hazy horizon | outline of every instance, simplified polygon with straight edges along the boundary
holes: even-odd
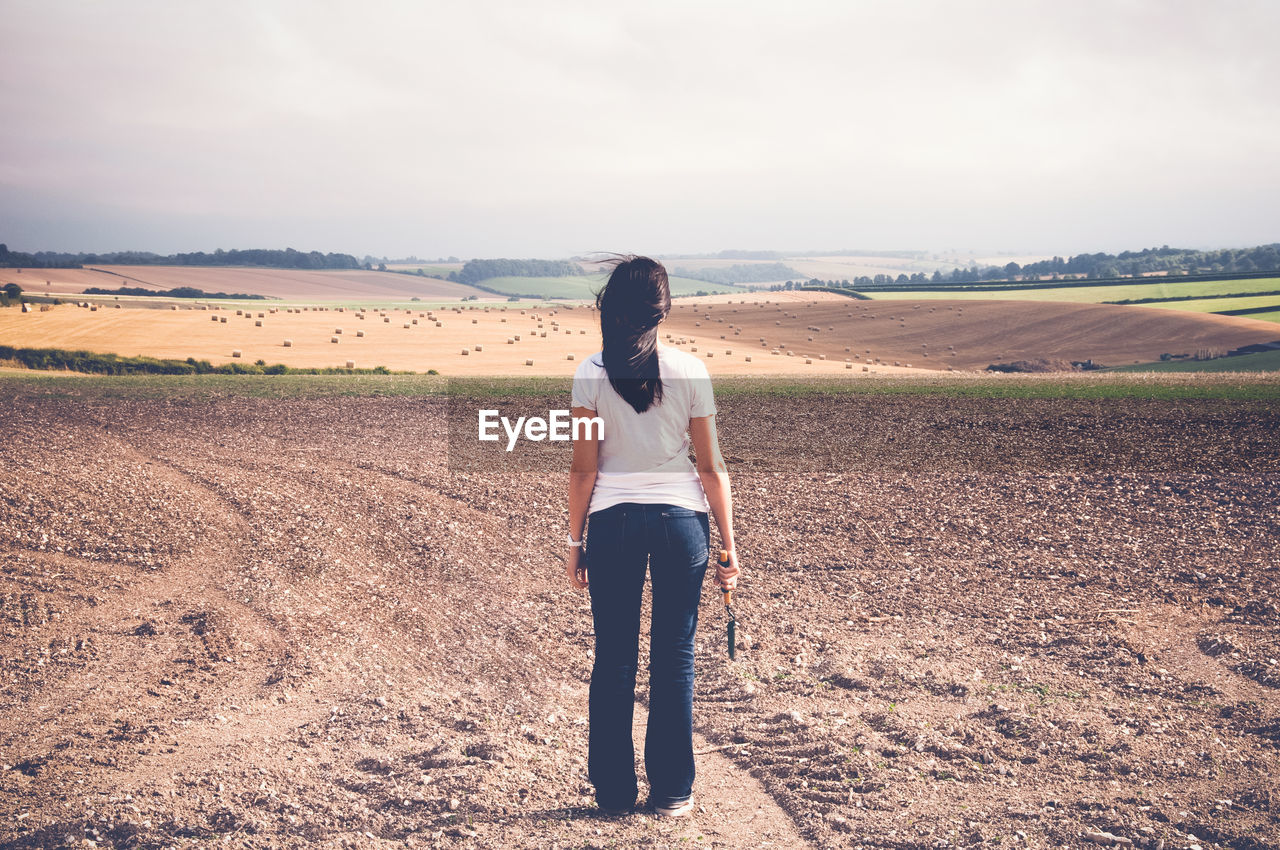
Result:
[[[1137,0],[1124,3],[805,3],[786,11],[763,1],[719,7],[663,2],[625,8],[561,0],[542,4],[377,2],[349,8],[306,3],[175,5],[135,0],[85,5],[9,1],[0,42],[0,85],[7,118],[0,130],[0,240],[14,250],[175,252],[282,247],[388,257],[564,257],[602,251],[705,255],[726,249],[805,251],[870,244],[885,250],[1037,255],[1179,247],[1243,247],[1280,241],[1280,100],[1272,94],[1280,63],[1269,42],[1280,25],[1280,5],[1263,1],[1208,5]]]

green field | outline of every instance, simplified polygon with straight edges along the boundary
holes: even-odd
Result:
[[[1280,323],[1280,309],[1261,313],[1248,314],[1245,318]]]
[[[868,292],[871,298],[879,300],[914,299],[931,300],[1030,300],[1087,303],[1099,303],[1147,298],[1165,298],[1189,296],[1201,296],[1205,298],[1222,295],[1280,290],[1280,277],[1230,280],[1179,282],[1174,278],[1155,283],[1142,283],[1094,286],[986,291],[928,292],[919,291],[899,292]],[[1199,302],[1168,302],[1139,306],[1165,306],[1190,309],[1179,306]],[[1239,303],[1234,307],[1221,307],[1213,309],[1234,309],[1257,305]],[[1250,298],[1227,299],[1234,302],[1247,302]],[[1274,303],[1280,304],[1280,296],[1274,296]]]
[[[1203,361],[1173,361],[1116,367],[1106,371],[1113,372],[1179,372],[1183,373],[1206,372],[1280,372],[1280,350],[1232,357],[1226,357]]]
[[[1185,301],[1159,302],[1134,306],[1153,307],[1211,313],[1226,310],[1248,309],[1273,306],[1280,311],[1280,295],[1269,296],[1197,299]],[[1245,318],[1254,318],[1252,314]]]
[[[208,399],[226,397],[298,398],[344,396],[438,396],[451,393],[471,396],[568,395],[570,378],[554,377],[452,379],[425,375],[166,375],[93,376],[28,372],[0,372],[0,399],[31,393],[52,397],[149,398]],[[1250,374],[1169,374],[1165,375],[1100,373],[1042,376],[888,377],[872,380],[833,378],[732,378],[715,380],[717,395],[802,397],[816,395],[932,395],[985,398],[1064,398],[1227,399],[1280,401],[1280,374]],[[1249,357],[1230,358],[1236,370]],[[1131,370],[1150,372],[1155,367],[1148,365]]]
[[[552,277],[504,277],[485,279],[479,285],[498,292],[513,295],[534,295],[550,298],[579,299],[594,299],[596,291],[604,285],[604,278],[599,275]],[[703,281],[672,276],[669,281],[672,296],[693,295],[698,292],[708,293],[737,292],[745,291],[736,287],[723,286]]]

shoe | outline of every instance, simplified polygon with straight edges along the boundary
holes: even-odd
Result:
[[[654,804],[654,810],[655,814],[660,817],[680,817],[691,813],[695,805],[691,797],[685,800],[662,805]]]
[[[600,815],[607,817],[621,817],[630,815],[635,813],[636,809],[634,804],[618,807],[613,807],[597,804]]]

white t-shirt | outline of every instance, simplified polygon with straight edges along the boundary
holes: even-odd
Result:
[[[599,446],[597,480],[590,500],[589,513],[625,502],[670,504],[704,512],[710,510],[701,483],[689,454],[688,420],[716,413],[711,381],[704,364],[693,355],[658,343],[657,350],[664,397],[643,413],[639,413],[617,393],[609,382],[600,352],[586,359],[575,372],[572,388],[572,406],[590,408],[603,420],[603,438]]]

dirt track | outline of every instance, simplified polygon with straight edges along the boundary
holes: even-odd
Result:
[[[975,845],[1080,846],[1084,832],[1109,832],[1144,845],[1262,848],[1280,843],[1277,552],[1280,541],[1280,416],[1273,402],[1009,401],[937,397],[733,398],[722,400],[722,434],[738,497],[746,578],[738,602],[743,649],[734,665],[723,659],[720,600],[707,588],[699,652],[700,812],[689,824],[593,817],[583,776],[590,612],[560,578],[564,453],[547,449],[500,471],[460,446],[448,453],[440,399],[140,400],[50,396],[4,384],[0,476],[0,625],[4,630],[0,694],[0,840],[12,846],[59,846],[86,838],[113,846],[163,846],[224,838],[241,847],[337,840],[355,845],[736,846],[938,847]]]

